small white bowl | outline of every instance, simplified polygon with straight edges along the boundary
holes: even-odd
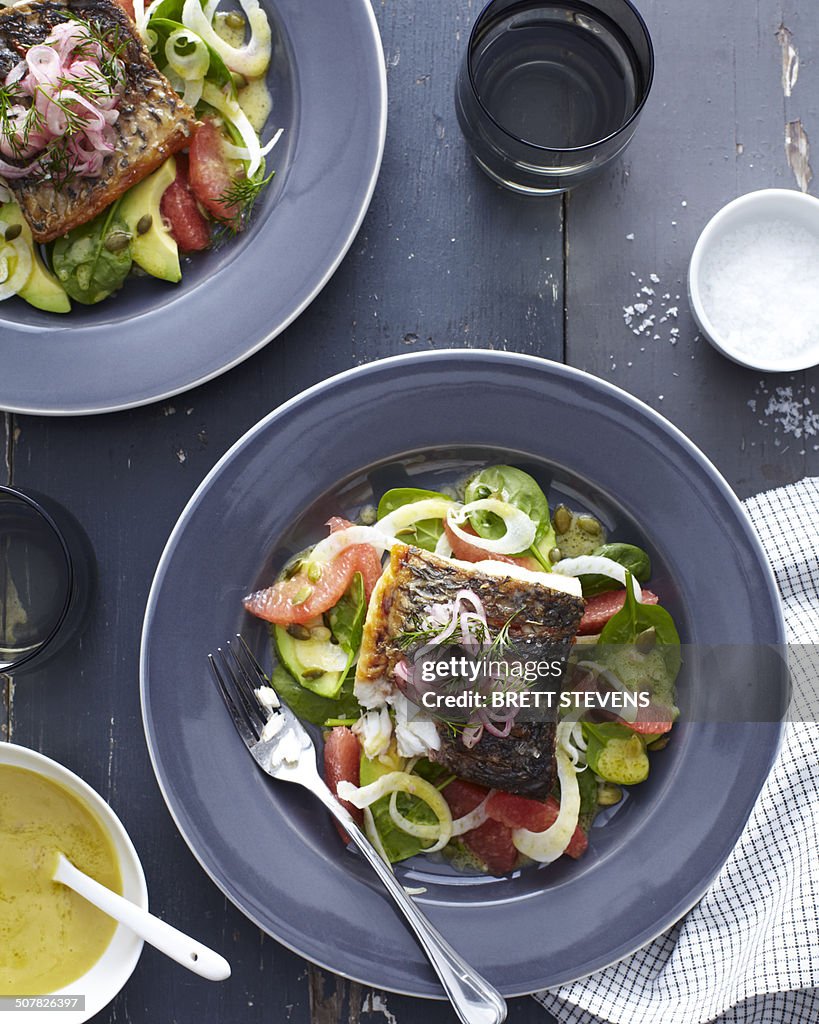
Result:
[[[11,1010],[0,1014],[5,1024],[83,1024],[105,1007],[119,992],[131,976],[142,950],[143,941],[122,925],[118,925],[103,955],[86,973],[62,989],[49,995],[85,995],[85,1011]],[[82,779],[55,761],[31,749],[10,742],[0,742],[0,764],[15,766],[33,771],[64,786],[92,810],[111,840],[118,860],[125,897],[143,908],[148,909],[148,894],[143,870],[135,849],[121,822],[107,803]]]
[[[819,364],[819,340],[797,356],[772,355],[768,358],[757,359],[728,341],[713,324],[703,303],[703,265],[711,249],[730,233],[738,228],[774,218],[792,222],[800,228],[809,230],[819,238],[819,199],[797,191],[788,189],[765,189],[746,194],[730,202],[716,213],[702,231],[693,251],[688,271],[688,290],[691,309],[700,330],[713,347],[738,364],[766,372],[791,372],[805,369]],[[819,287],[819,264],[816,268],[817,287]]]

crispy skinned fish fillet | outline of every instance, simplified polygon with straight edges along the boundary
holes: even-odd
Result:
[[[36,242],[47,242],[92,219],[136,183],[148,175],[170,155],[187,145],[197,123],[194,112],[175,92],[168,81],[159,71],[135,31],[135,27],[122,8],[110,0],[33,0],[0,10],[0,78],[4,78],[31,46],[42,43],[54,26],[74,16],[96,26],[106,37],[125,44],[120,54],[125,70],[123,91],[118,105],[119,117],[114,127],[116,151],[106,158],[100,178],[73,177],[58,186],[35,177],[9,180],[8,184],[29,224]]]
[[[563,660],[568,654],[585,607],[582,598],[566,591],[575,581],[553,580],[556,589],[498,562],[468,563],[439,557],[416,548],[398,545],[392,548],[390,562],[373,591],[367,615],[356,676],[356,695],[364,706],[376,706],[401,685],[394,671],[406,652],[397,642],[401,634],[417,628],[418,618],[427,615],[431,604],[452,601],[460,590],[470,589],[481,598],[493,635],[510,620],[510,639],[525,647],[527,660]],[[545,797],[551,789],[555,774],[554,753],[556,707],[552,713],[544,709],[538,722],[516,722],[508,738],[498,738],[486,732],[471,750],[443,723],[437,724],[441,747],[429,755],[459,777],[489,787],[534,797]],[[559,688],[559,680],[551,679],[551,685]]]

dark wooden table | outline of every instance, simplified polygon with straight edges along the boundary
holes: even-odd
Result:
[[[99,559],[99,593],[87,633],[54,667],[5,685],[1,735],[54,756],[84,777],[111,802],[133,837],[143,859],[154,909],[225,953],[234,967],[231,981],[214,987],[146,949],[131,982],[98,1021],[359,1024],[434,1024],[455,1019],[446,1005],[368,991],[313,968],[247,922],[208,880],[180,838],[159,795],[141,730],[137,670],[141,619],[150,581],[166,537],[189,496],[220,455],[261,416],[308,385],[345,368],[390,354],[444,346],[505,348],[569,362],[622,386],[664,413],[702,447],[742,496],[819,472],[819,438],[794,429],[818,403],[819,372],[764,377],[723,360],[698,336],[685,299],[685,270],[697,233],[719,207],[740,193],[763,187],[808,187],[804,150],[812,133],[819,139],[819,20],[813,0],[643,0],[657,52],[656,86],[627,157],[600,180],[566,198],[527,200],[495,188],[470,162],[456,124],[451,98],[455,72],[476,7],[470,0],[375,0],[388,70],[390,116],[384,164],[369,214],[345,262],[309,310],[266,349],[224,377],[168,402],[124,413],[81,419],[53,419],[5,415],[1,479],[52,494],[85,524]],[[533,1000],[518,999],[510,1006],[510,1021],[547,1021]],[[798,80],[788,96],[783,84],[783,56],[792,45],[800,53]]]

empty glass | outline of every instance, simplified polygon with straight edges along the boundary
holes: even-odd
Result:
[[[628,0],[564,0],[552,3],[535,0],[491,0],[475,22],[456,84],[456,109],[460,126],[480,167],[495,181],[515,191],[530,194],[551,194],[565,191],[591,178],[623,151],[633,135],[652,83],[654,63],[652,42],[642,17]]]
[[[0,485],[0,672],[12,674],[38,667],[59,650],[82,624],[92,593],[94,558],[87,538],[79,525],[62,506],[43,496],[23,493],[11,487]]]

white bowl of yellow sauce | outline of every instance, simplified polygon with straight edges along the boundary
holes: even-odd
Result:
[[[40,753],[12,743],[0,742],[0,994],[3,1024],[56,1024],[82,1024],[107,1005],[127,982],[139,958],[143,943],[138,937],[97,910],[72,891],[51,880],[57,850],[63,852],[78,868],[147,910],[147,888],[139,858],[123,826],[108,804],[77,775]],[[73,996],[84,997],[84,1009],[65,1009]],[[17,999],[41,1008],[14,1008]],[[61,1008],[58,1013],[42,1004],[44,999]]]

